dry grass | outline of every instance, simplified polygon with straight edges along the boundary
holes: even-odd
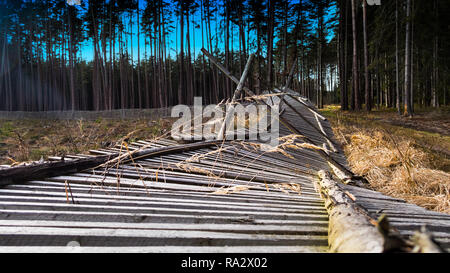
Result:
[[[0,120],[0,164],[11,164],[15,162],[22,162],[38,160],[42,158],[45,159],[49,156],[83,153],[87,153],[90,149],[107,148],[120,144],[124,141],[129,142],[139,139],[150,139],[170,129],[172,123],[171,119],[150,120],[146,119],[126,120],[111,120],[107,119],[87,120],[25,120]]]
[[[352,116],[358,114],[335,112],[337,116],[327,115],[330,119],[336,136],[343,145],[352,171],[359,175],[366,177],[374,189],[389,195],[400,198],[428,209],[450,214],[450,174],[446,170],[449,158],[445,154],[439,154],[435,151],[430,150],[426,142],[431,145],[437,140],[431,134],[427,141],[425,136],[418,140],[411,134],[405,134],[404,130],[412,130],[406,128],[398,127],[370,120],[355,122]],[[448,137],[439,137],[442,146],[450,145]]]
[[[226,187],[221,187],[220,189],[213,192],[210,194],[216,194],[225,195],[234,193],[238,193],[244,191],[246,191],[250,189],[250,187],[241,185],[236,185],[238,186]]]
[[[275,188],[281,191],[286,194],[289,194],[289,191],[296,193],[300,196],[302,192],[301,185],[296,183],[277,183],[272,185]]]

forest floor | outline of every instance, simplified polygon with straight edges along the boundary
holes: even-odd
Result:
[[[15,120],[4,120],[0,119],[0,164],[11,164],[45,159],[49,156],[61,156],[67,154],[88,153],[89,149],[94,149],[111,147],[124,141],[129,142],[140,140],[151,139],[161,135],[170,130],[172,122],[171,119],[160,119],[156,120],[142,119],[113,120],[109,119],[85,120],[33,120],[29,119]]]
[[[417,114],[412,118],[406,118],[398,115],[395,111],[384,109],[375,110],[369,113],[364,111],[357,112],[341,111],[339,106],[328,106],[321,111],[330,121],[334,132],[344,149],[350,166],[353,172],[367,178],[372,188],[389,195],[400,198],[425,208],[450,214],[450,108],[443,108],[436,110],[425,109],[417,110]]]

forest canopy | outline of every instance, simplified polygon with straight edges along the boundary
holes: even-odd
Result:
[[[437,107],[448,104],[450,37],[449,1],[401,0],[381,1],[381,5],[372,5],[374,1],[348,0],[175,0],[127,1],[112,0],[98,1],[30,0],[22,1],[0,0],[0,111],[104,110],[134,108],[155,108],[192,103],[194,96],[202,96],[204,104],[216,103],[232,96],[236,85],[219,71],[198,49],[204,48],[210,52],[236,76],[241,75],[250,53],[257,54],[246,85],[256,93],[283,86],[293,64],[296,73],[291,88],[314,101],[320,109],[326,103],[340,103],[343,109],[357,110],[383,106],[396,108],[402,114],[413,115],[415,105]]]

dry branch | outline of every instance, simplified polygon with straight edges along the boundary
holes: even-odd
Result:
[[[217,141],[208,141],[188,144],[139,150],[127,154],[115,153],[109,155],[85,158],[76,160],[68,161],[51,162],[47,163],[33,165],[14,167],[0,170],[0,186],[16,183],[20,183],[27,180],[68,174],[78,172],[97,167],[103,164],[115,163],[119,161],[122,163],[141,158],[155,156],[159,156],[168,154],[185,152],[205,148],[223,143],[223,141]]]
[[[293,77],[295,70],[295,68],[297,64],[297,58],[298,57],[294,58],[293,64],[292,64],[289,75],[286,81],[285,85],[283,89],[284,90],[290,87],[291,83],[292,83]]]
[[[239,97],[244,86],[252,61],[254,57],[254,54],[251,54],[248,60],[243,73],[236,89],[232,98],[231,103],[234,103]],[[227,111],[224,120],[217,136],[217,139],[221,140],[224,139],[226,131],[226,126],[234,115],[234,110],[231,106]]]

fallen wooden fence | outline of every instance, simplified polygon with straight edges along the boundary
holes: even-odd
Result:
[[[353,175],[347,165],[346,158],[339,145],[330,151],[303,148],[293,145],[267,152],[262,150],[256,141],[209,141],[185,144],[180,144],[173,140],[161,138],[156,140],[134,142],[126,145],[126,152],[121,145],[106,149],[92,150],[90,155],[68,155],[64,157],[49,157],[54,162],[0,170],[0,252],[126,252],[327,252],[381,252],[385,251],[436,252],[450,249],[450,216],[429,211],[368,189],[364,179]],[[283,90],[288,94],[283,97],[284,103],[280,118],[280,137],[301,136],[293,143],[320,146],[335,143],[330,125],[307,100],[292,94],[288,81]],[[238,80],[211,56],[211,60],[228,76],[239,85]],[[244,85],[242,77],[240,87],[250,96],[255,95]],[[415,233],[426,224],[428,232]],[[266,103],[259,99],[253,99],[259,103]],[[335,180],[330,172],[340,179]]]
[[[31,165],[13,167],[4,169],[0,169],[0,186],[15,183],[23,182],[27,180],[42,178],[79,172],[100,166],[104,164],[113,164],[118,162],[125,163],[130,161],[153,156],[159,156],[172,153],[180,153],[221,144],[225,141],[214,140],[166,147],[144,149],[131,152],[132,153],[122,152],[116,152],[108,155],[84,158],[68,161],[64,161],[29,164]]]

